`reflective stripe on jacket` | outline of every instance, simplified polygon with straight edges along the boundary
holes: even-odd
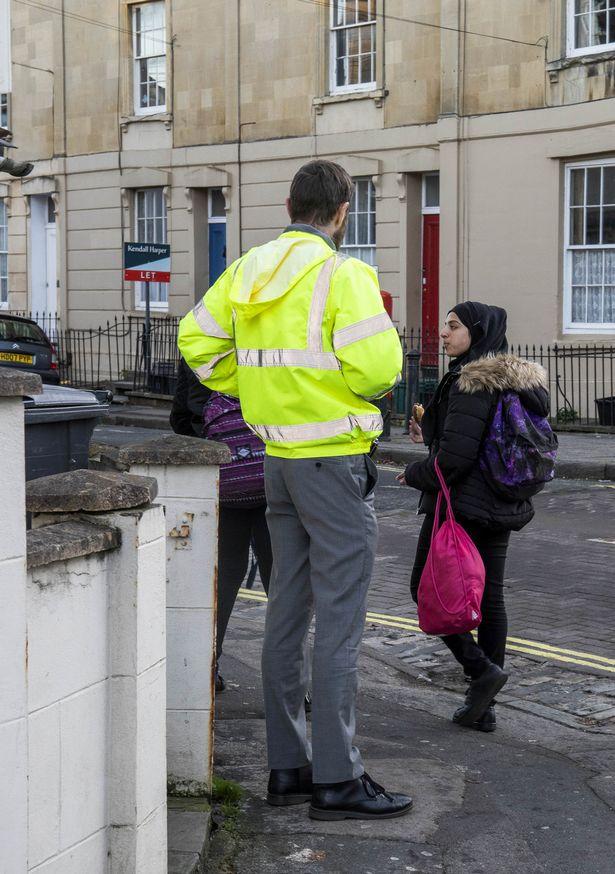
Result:
[[[369,401],[388,392],[400,379],[402,353],[398,335],[383,307],[375,270],[359,260],[336,254],[322,237],[307,232],[290,230],[268,244],[253,249],[229,267],[197,306],[181,320],[178,341],[181,354],[200,380],[214,390],[240,397],[244,419],[265,442],[268,454],[295,458],[366,453],[383,428],[379,410]]]

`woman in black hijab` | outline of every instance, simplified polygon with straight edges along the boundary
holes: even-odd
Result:
[[[434,466],[435,457],[450,489],[455,517],[468,533],[480,552],[487,573],[477,643],[470,633],[451,635],[442,638],[470,679],[465,704],[454,713],[453,722],[484,731],[494,731],[496,723],[493,698],[509,678],[504,671],[507,625],[503,588],[506,555],[511,530],[521,530],[535,514],[530,499],[505,499],[491,489],[479,466],[479,451],[502,391],[518,392],[525,408],[543,416],[547,415],[549,404],[544,371],[540,366],[509,355],[506,334],[507,315],[505,309],[476,302],[462,302],[449,311],[441,336],[445,353],[451,358],[449,368],[424,413],[421,424],[412,421],[410,435],[413,442],[425,442],[430,451],[426,460],[409,465],[398,479],[422,492],[419,512],[426,514],[420,533],[411,581],[412,598],[416,601],[420,579],[428,554],[439,485]]]

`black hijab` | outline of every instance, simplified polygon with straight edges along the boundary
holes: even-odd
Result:
[[[470,349],[450,362],[448,371],[456,371],[469,362],[487,355],[493,355],[507,352],[508,344],[506,336],[507,318],[506,310],[500,307],[487,305],[479,302],[466,301],[456,305],[451,310],[469,331],[471,336],[471,344]]]

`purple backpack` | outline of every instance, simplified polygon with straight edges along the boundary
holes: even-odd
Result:
[[[219,393],[214,392],[204,407],[202,436],[207,439],[223,443],[229,447],[232,457],[231,462],[220,466],[220,481],[219,492],[221,506],[240,508],[265,504],[264,469],[265,445],[257,435],[249,429],[243,417],[239,400]]]
[[[500,395],[491,424],[484,440],[479,461],[480,468],[493,491],[510,500],[528,499],[542,490],[544,484],[554,478],[558,441],[547,419],[526,409],[517,393],[507,390]]]

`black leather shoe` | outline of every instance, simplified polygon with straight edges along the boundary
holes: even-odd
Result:
[[[312,783],[312,768],[309,764],[299,768],[289,769],[273,769],[270,773],[266,799],[269,804],[275,806],[289,806],[304,803],[311,800],[313,788]]]
[[[364,773],[359,779],[333,784],[315,784],[309,814],[310,818],[320,820],[333,820],[356,819],[367,820],[392,818],[402,816],[411,809],[413,802],[409,796],[387,792]]]
[[[509,676],[495,664],[491,664],[479,677],[472,680],[466,693],[465,704],[456,710],[453,716],[453,721],[461,726],[471,727],[486,713],[493,699],[506,683]]]
[[[483,716],[474,722],[471,727],[476,730],[484,732],[492,732],[496,730],[496,718],[495,709],[492,704],[483,715]]]

